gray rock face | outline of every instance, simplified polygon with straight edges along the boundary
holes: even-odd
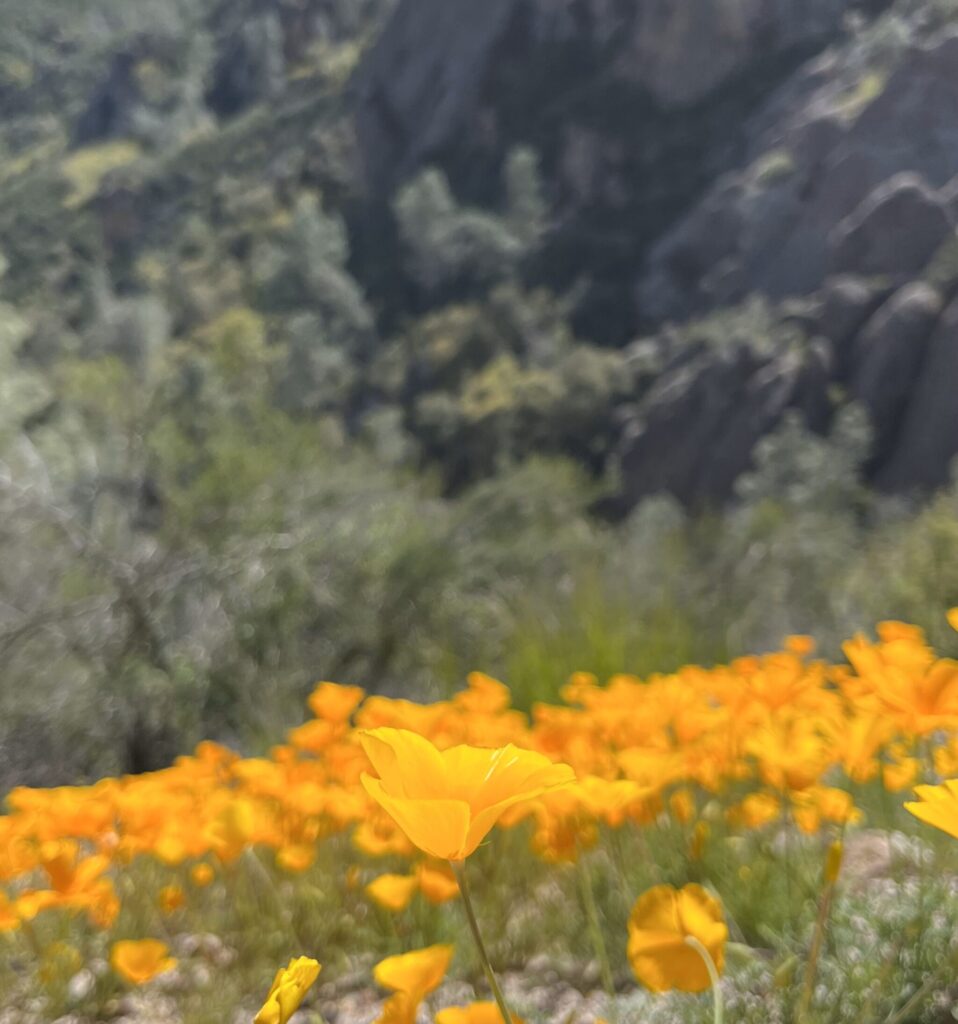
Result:
[[[638,417],[623,439],[620,457],[626,504],[632,505],[652,494],[667,493],[688,504],[723,502],[731,496],[736,478],[750,466],[755,443],[776,427],[788,409],[797,409],[813,427],[824,428],[828,417],[827,389],[831,373],[830,346],[826,343],[809,346],[808,351],[763,358],[744,345],[727,352],[704,351],[692,360],[681,359],[673,369],[665,371],[640,405]]]
[[[920,272],[954,227],[953,216],[943,199],[934,193],[918,175],[906,173],[894,177],[875,190],[850,214],[836,225],[829,236],[829,262],[832,272],[903,277]]]
[[[401,0],[392,18],[355,78],[357,126],[367,179],[376,190],[387,190],[424,163],[436,159],[446,148],[478,133],[497,133],[502,113],[488,95],[489,80],[560,58],[571,43],[575,46],[577,70],[590,65],[595,74],[622,85],[620,101],[634,106],[636,86],[662,110],[677,110],[699,102],[760,59],[763,63],[812,43],[822,43],[839,32],[850,0],[624,0],[583,0],[579,3],[531,0]]]
[[[756,116],[754,159],[749,166],[723,177],[650,251],[635,291],[639,315],[656,320],[680,318],[741,296],[717,293],[710,284],[719,265],[733,252],[741,282],[776,299],[819,289],[830,269],[905,272],[917,269],[953,217],[953,192],[933,193],[953,180],[958,161],[958,37],[958,30],[906,54],[896,69],[872,99],[859,100],[860,111],[835,84],[836,69],[824,59],[801,74],[785,99],[773,96],[767,111]],[[720,254],[709,231],[713,224],[722,224]],[[860,83],[856,88],[867,98],[868,90]],[[907,184],[898,174],[913,175]]]
[[[827,38],[839,24],[847,4],[833,0],[770,3],[765,0],[690,0],[680,3],[675,0],[647,0],[636,5],[630,44],[621,61],[622,70],[635,76],[663,106],[674,107],[696,102],[747,65],[758,55],[780,52],[811,39]]]
[[[375,188],[388,189],[450,144],[477,113],[488,64],[516,8],[516,0],[485,0],[480,4],[459,0],[407,0],[401,2],[358,74],[355,85],[357,98],[357,130],[368,182]]]
[[[802,332],[788,347],[762,354],[746,341],[726,350],[686,343],[660,373],[637,406],[619,451],[624,505],[629,506],[652,494],[667,493],[688,504],[717,503],[732,497],[735,480],[750,467],[756,443],[779,425],[787,411],[796,411],[811,429],[825,433],[834,412],[835,384],[865,406],[874,427],[873,454],[865,473],[881,488],[896,491],[927,491],[947,482],[950,461],[958,455],[958,299],[945,310],[941,294],[926,283],[911,283],[889,295],[888,289],[847,275],[829,281],[824,290],[800,302],[786,303],[779,309],[780,323],[796,325]],[[677,337],[667,329],[659,341],[665,347]]]
[[[876,481],[880,487],[894,491],[927,490],[943,485],[948,481],[952,462],[958,454],[958,299],[948,306],[929,342],[915,385],[911,390],[901,428],[890,456],[877,474]]]
[[[924,284],[913,284],[902,289],[880,308],[854,341],[852,359],[855,369],[849,385],[849,394],[864,405],[870,416],[875,435],[874,444],[876,454],[887,453],[891,449],[924,359],[927,341],[941,312],[943,299],[935,290]]]
[[[875,66],[869,46],[855,42],[828,50],[797,68],[802,47],[838,38],[850,0],[430,0],[402,0],[353,81],[360,152],[369,186],[382,197],[426,163],[440,162],[467,195],[471,160],[492,168],[517,139],[539,147],[561,235],[556,259],[603,280],[603,269],[620,270],[635,299],[634,319],[655,335],[633,353],[657,365],[641,378],[651,386],[629,403],[619,451],[625,505],[664,491],[689,504],[725,501],[750,463],[756,443],[794,410],[814,429],[827,430],[840,393],[864,404],[876,429],[869,477],[887,489],[926,489],[944,481],[958,445],[958,309],[922,276],[948,294],[947,270],[925,274],[931,260],[951,244],[958,221],[958,29],[897,50]],[[714,330],[701,344],[667,325],[745,302],[755,294],[778,306],[776,326],[791,325],[797,338],[717,338]],[[741,99],[762,66],[770,87],[759,100]],[[746,319],[747,331],[760,335],[768,325]],[[726,129],[702,141],[719,118]],[[550,93],[536,92],[535,82],[550,82]]]
[[[821,293],[821,305],[817,323],[820,332],[832,342],[839,354],[839,376],[844,378],[847,361],[844,356],[848,349],[850,341],[887,294],[888,289],[851,275],[840,275],[828,279]]]
[[[716,435],[730,419],[741,399],[743,383],[755,369],[751,355],[744,349],[714,361],[704,358],[661,378],[644,401],[640,419],[624,437],[620,461],[626,502],[634,505],[647,496],[666,492],[686,503],[701,498],[700,481],[704,472],[708,471],[718,449],[714,442]],[[729,455],[726,451],[722,460],[728,462]]]

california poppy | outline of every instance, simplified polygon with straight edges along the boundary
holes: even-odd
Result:
[[[502,1015],[495,1001],[481,1001],[462,1006],[451,1006],[438,1011],[435,1016],[435,1024],[502,1024]],[[522,1018],[512,1014],[513,1024],[524,1024]]]
[[[385,909],[394,912],[401,912],[411,901],[418,886],[417,877],[394,874],[385,874],[376,878],[366,886],[365,891],[372,900]]]
[[[291,959],[287,967],[279,969],[263,1005],[255,1017],[253,1024],[286,1024],[301,1004],[303,997],[320,973],[322,967],[316,960],[303,956]]]
[[[176,959],[170,957],[168,947],[162,941],[149,939],[123,940],[113,944],[110,955],[110,963],[115,972],[132,984],[140,985],[173,968],[177,963]]]
[[[440,984],[449,966],[454,950],[451,945],[435,945],[407,953],[389,957],[377,964],[374,970],[374,978],[379,985],[394,991],[394,995],[389,998],[384,1005],[379,1021],[391,1024],[414,1024],[418,1008],[423,998]]]
[[[905,807],[909,812],[922,821],[935,827],[958,839],[958,780],[949,780],[940,785],[924,785],[914,788],[919,800],[905,803]]]
[[[503,748],[489,749],[460,745],[441,752],[426,738],[406,730],[384,727],[361,733],[361,744],[380,778],[364,774],[361,779],[368,793],[384,808],[417,847],[433,857],[455,861],[464,860],[479,844],[507,808],[575,780],[573,770],[566,765],[553,763],[544,755],[509,745]]]
[[[690,938],[698,940],[708,953],[718,972],[722,970],[727,928],[722,919],[722,908],[718,901],[699,885],[691,884],[678,891],[668,885],[655,886],[643,894],[634,905],[629,921],[628,958],[638,979],[654,993],[675,989],[690,992],[701,992],[711,987],[709,972],[699,951],[686,941]]]

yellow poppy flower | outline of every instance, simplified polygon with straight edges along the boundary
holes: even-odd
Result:
[[[365,887],[365,892],[372,900],[385,909],[397,913],[406,908],[411,901],[419,884],[415,876],[407,876],[395,874],[385,874],[376,878]]]
[[[422,862],[416,866],[416,877],[420,890],[425,898],[431,903],[440,904],[455,898],[459,896],[459,885],[447,864],[431,864]]]
[[[739,804],[729,808],[726,815],[730,823],[743,826],[750,829],[759,829],[777,819],[781,814],[781,805],[778,797],[766,792],[758,792],[749,795]]]
[[[629,921],[628,958],[638,979],[653,992],[662,992],[671,989],[693,992],[707,991],[711,984],[708,971],[700,953],[686,942],[687,937],[697,939],[709,953],[718,971],[722,971],[727,928],[722,919],[721,904],[699,885],[691,884],[678,891],[667,885],[656,886],[644,893],[634,905]]]
[[[435,1016],[435,1024],[502,1024],[502,1015],[495,1001],[481,1001],[462,1006],[450,1006],[439,1011]],[[524,1024],[523,1019],[512,1013],[513,1024]]]
[[[942,785],[924,785],[914,788],[919,801],[905,803],[905,807],[909,812],[920,820],[937,828],[958,839],[958,779],[945,781]]]
[[[565,764],[555,764],[543,755],[509,745],[495,750],[461,745],[440,752],[428,739],[409,731],[384,727],[361,733],[361,743],[379,778],[364,774],[361,779],[367,791],[397,823],[412,843],[424,852],[439,859],[461,861],[471,854],[508,808],[575,780],[573,770]]]
[[[0,933],[4,932],[13,931],[19,928],[21,923],[21,916],[17,909],[16,904],[9,900],[4,892],[0,890]]]
[[[414,1024],[419,1005],[424,997],[441,983],[450,963],[454,950],[451,945],[436,945],[426,948],[390,957],[380,962],[374,969],[374,977],[377,983],[383,987],[393,990],[395,994],[386,1001],[377,1024]]]
[[[392,990],[418,996],[420,999],[440,985],[454,953],[454,946],[441,944],[389,957],[379,962],[374,969],[374,978],[379,985]]]
[[[365,692],[361,687],[340,685],[330,682],[321,682],[316,687],[308,699],[309,706],[316,718],[335,723],[345,723],[365,696]]]
[[[303,997],[320,973],[321,965],[314,959],[303,956],[291,959],[287,967],[279,969],[263,1005],[255,1017],[253,1024],[286,1024],[301,1004]]]
[[[315,861],[316,855],[316,845],[311,843],[291,843],[280,848],[276,854],[276,864],[284,870],[291,873],[300,873],[309,869]]]
[[[110,955],[110,963],[113,970],[131,984],[140,985],[173,968],[178,961],[168,955],[169,951],[165,943],[150,938],[140,940],[122,940],[113,944]]]

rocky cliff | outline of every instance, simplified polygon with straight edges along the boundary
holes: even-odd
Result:
[[[533,145],[544,163],[554,206],[555,229],[540,271],[543,280],[557,288],[588,277],[590,286],[577,311],[577,324],[586,336],[621,344],[635,327],[630,293],[632,269],[647,249],[720,173],[734,166],[744,153],[746,118],[801,62],[841,35],[850,0],[631,0],[614,3],[607,0],[492,0],[479,6],[466,0],[403,0],[355,78],[358,134],[365,176],[374,192],[386,193],[424,164],[439,163],[447,170],[459,194],[471,201],[488,202],[506,153],[517,143]]]
[[[462,194],[481,199],[481,184],[515,142],[532,142],[544,156],[552,201],[553,227],[538,272],[554,287],[580,285],[576,327],[605,344],[622,345],[629,335],[645,338],[626,351],[653,353],[654,374],[639,374],[618,447],[626,505],[663,490],[689,502],[728,498],[757,441],[794,409],[815,429],[825,430],[838,406],[860,401],[872,419],[875,441],[869,472],[875,485],[893,491],[929,490],[946,482],[958,447],[958,236],[958,30],[947,13],[919,4],[897,4],[890,11],[833,0],[567,2],[500,0],[486,4],[402,0],[355,79],[360,146],[369,188],[386,192],[427,162],[442,165]]]
[[[728,500],[760,441],[793,412],[822,434],[850,401],[867,409],[874,435],[867,480],[885,492],[926,493],[947,482],[958,447],[958,236],[958,5],[952,0],[270,0],[129,0],[120,19],[108,0],[88,0],[98,17],[64,19],[61,0],[0,0],[17,15],[0,46],[0,291],[29,327],[21,356],[45,372],[59,360],[121,349],[136,366],[167,340],[193,343],[226,312],[246,308],[265,323],[277,376],[275,395],[300,415],[332,415],[346,435],[365,437],[393,423],[397,447],[419,466],[435,466],[449,494],[534,453],[570,455],[596,476],[621,480],[620,510],[663,491],[693,505]]]

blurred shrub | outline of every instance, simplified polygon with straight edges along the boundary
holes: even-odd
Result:
[[[513,277],[522,259],[536,248],[544,231],[546,211],[536,155],[532,150],[520,147],[509,153],[504,170],[505,204],[502,216],[457,204],[443,171],[429,167],[398,191],[393,206],[401,238],[411,258],[411,276],[426,293],[434,293],[450,286],[476,288]]]
[[[69,208],[75,208],[83,205],[95,195],[107,174],[134,162],[142,155],[141,147],[135,142],[127,140],[115,140],[77,150],[64,160],[61,166],[61,172],[68,182],[71,190],[63,203]]]

